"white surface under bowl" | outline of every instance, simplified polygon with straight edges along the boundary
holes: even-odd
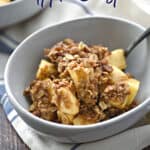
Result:
[[[40,5],[39,7],[36,3],[36,0],[16,0],[14,1],[9,3],[5,5],[0,5],[0,28],[3,28],[16,23],[19,22],[20,22],[32,16],[36,13],[41,10]]]
[[[150,49],[150,41],[145,41],[140,44],[129,57],[127,61],[128,65],[128,71],[132,73],[135,77],[141,81],[141,87],[138,94],[137,98],[139,105],[135,108],[119,116],[109,120],[91,125],[79,126],[64,125],[44,120],[39,118],[28,112],[29,104],[27,100],[23,95],[23,91],[34,78],[40,60],[43,56],[43,49],[51,46],[57,42],[63,39],[68,37],[73,39],[77,41],[84,41],[89,44],[101,44],[110,48],[108,49],[122,48],[126,48],[133,39],[134,39],[145,30],[143,27],[127,20],[123,20],[118,18],[104,17],[91,17],[87,18],[81,19],[71,21],[57,25],[53,26],[46,27],[38,31],[30,36],[21,43],[14,52],[11,56],[7,64],[5,72],[5,83],[7,92],[14,107],[23,120],[31,127],[37,131],[46,135],[58,141],[70,143],[74,143],[87,142],[105,138],[111,136],[124,130],[130,127],[149,111],[150,97],[150,91],[149,93],[150,86],[149,82],[150,70],[150,51],[147,50]]]
[[[150,0],[133,0],[136,5],[142,10],[150,15]]]

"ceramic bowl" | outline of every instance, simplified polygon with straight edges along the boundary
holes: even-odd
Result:
[[[3,28],[8,26],[22,21],[32,16],[36,13],[40,11],[41,9],[41,7],[36,4],[36,0],[16,0],[14,1],[9,3],[5,5],[0,5],[0,28]],[[47,4],[47,1],[46,2]]]
[[[52,122],[41,119],[28,112],[29,104],[27,100],[23,95],[23,91],[34,78],[38,66],[41,58],[43,57],[43,49],[51,46],[57,42],[66,38],[71,38],[77,41],[83,41],[89,44],[101,44],[110,48],[108,49],[125,48],[129,45],[129,43],[133,40],[140,34],[145,30],[143,27],[127,20],[123,20],[118,18],[106,17],[88,17],[83,19],[74,20],[56,25],[43,28],[32,34],[19,45],[11,56],[7,64],[5,72],[5,83],[7,92],[11,102],[16,110],[20,116],[30,127],[43,134],[47,136],[47,138],[52,138],[58,141],[68,143],[74,143],[87,142],[105,138],[111,136],[124,130],[130,127],[134,124],[143,116],[149,111],[150,101],[150,86],[149,82],[150,70],[150,51],[147,50],[150,49],[150,40],[146,40],[141,43],[127,59],[128,66],[127,71],[131,72],[135,77],[141,81],[141,86],[137,98],[136,98],[139,104],[137,107],[121,115],[106,121],[90,125],[78,126],[65,125]]]

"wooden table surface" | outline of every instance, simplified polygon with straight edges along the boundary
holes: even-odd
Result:
[[[29,150],[29,149],[23,142],[16,133],[15,131],[8,120],[7,119],[7,118],[3,110],[1,104],[0,106],[0,150]],[[0,79],[4,78],[3,77],[3,75],[6,63],[9,56],[10,55],[5,54],[0,52]],[[0,81],[1,83],[1,79]]]
[[[0,150],[29,150],[29,149],[22,141],[18,136],[13,128],[6,118],[5,114],[4,113],[1,104],[0,107]]]

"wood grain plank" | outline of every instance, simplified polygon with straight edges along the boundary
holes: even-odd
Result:
[[[7,120],[5,115],[2,109],[2,106],[0,106],[0,150],[29,150],[29,149],[22,141],[16,133],[10,124],[8,120]]]

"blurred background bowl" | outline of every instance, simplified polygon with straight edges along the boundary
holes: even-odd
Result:
[[[32,16],[41,10],[41,7],[37,5],[36,0],[16,0],[14,1],[9,3],[5,5],[0,5],[0,29],[8,26],[22,21]],[[48,1],[45,1],[45,3],[46,5]]]

